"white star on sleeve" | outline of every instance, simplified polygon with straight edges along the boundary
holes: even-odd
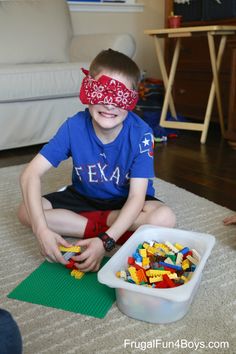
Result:
[[[150,139],[147,139],[145,136],[145,139],[141,142],[145,145],[143,146],[148,146],[149,144]]]

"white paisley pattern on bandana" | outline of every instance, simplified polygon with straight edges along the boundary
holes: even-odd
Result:
[[[135,90],[128,89],[124,84],[117,80],[113,79],[109,76],[103,75],[97,80],[94,79],[90,76],[88,70],[82,69],[86,76],[83,80],[82,83],[79,96],[82,103],[85,104],[96,104],[113,105],[120,108],[127,110],[133,110],[137,103],[138,99],[138,92]]]

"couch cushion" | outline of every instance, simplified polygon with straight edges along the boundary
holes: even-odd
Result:
[[[29,63],[52,62],[63,62],[68,61],[69,55],[69,47],[72,36],[72,29],[70,15],[66,1],[62,0],[16,0],[6,1],[0,1],[0,63]]]
[[[81,71],[81,67],[89,68],[87,63],[66,63],[58,64],[47,64],[39,65],[33,64],[23,65],[25,64],[17,65],[0,65],[0,83],[1,87],[0,94],[0,102],[13,102],[38,99],[54,98],[74,96],[79,94],[80,86],[84,75]]]

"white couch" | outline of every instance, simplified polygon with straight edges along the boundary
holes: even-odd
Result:
[[[91,61],[96,54],[103,49],[111,48],[122,52],[132,57],[135,50],[135,44],[133,38],[128,34],[115,34],[73,35],[70,15],[67,3],[63,0],[6,0],[0,2],[0,150],[42,143],[49,140],[63,121],[69,116],[84,108],[78,98],[82,78],[81,67],[88,68]]]

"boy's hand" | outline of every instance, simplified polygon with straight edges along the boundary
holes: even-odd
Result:
[[[236,224],[236,214],[231,216],[226,217],[223,221],[224,225],[227,225]]]
[[[54,232],[49,229],[45,229],[37,238],[39,243],[40,249],[41,254],[50,262],[57,262],[62,264],[65,265],[68,263],[63,257],[59,249],[59,245],[61,245],[67,247],[71,247],[71,244],[70,244],[63,238],[58,234]]]
[[[77,241],[76,245],[87,248],[80,254],[80,255],[72,257],[73,260],[77,262],[76,265],[80,271],[85,272],[93,271],[94,272],[99,270],[101,262],[104,256],[105,252],[105,250],[102,241],[97,237],[94,238],[93,238]]]

